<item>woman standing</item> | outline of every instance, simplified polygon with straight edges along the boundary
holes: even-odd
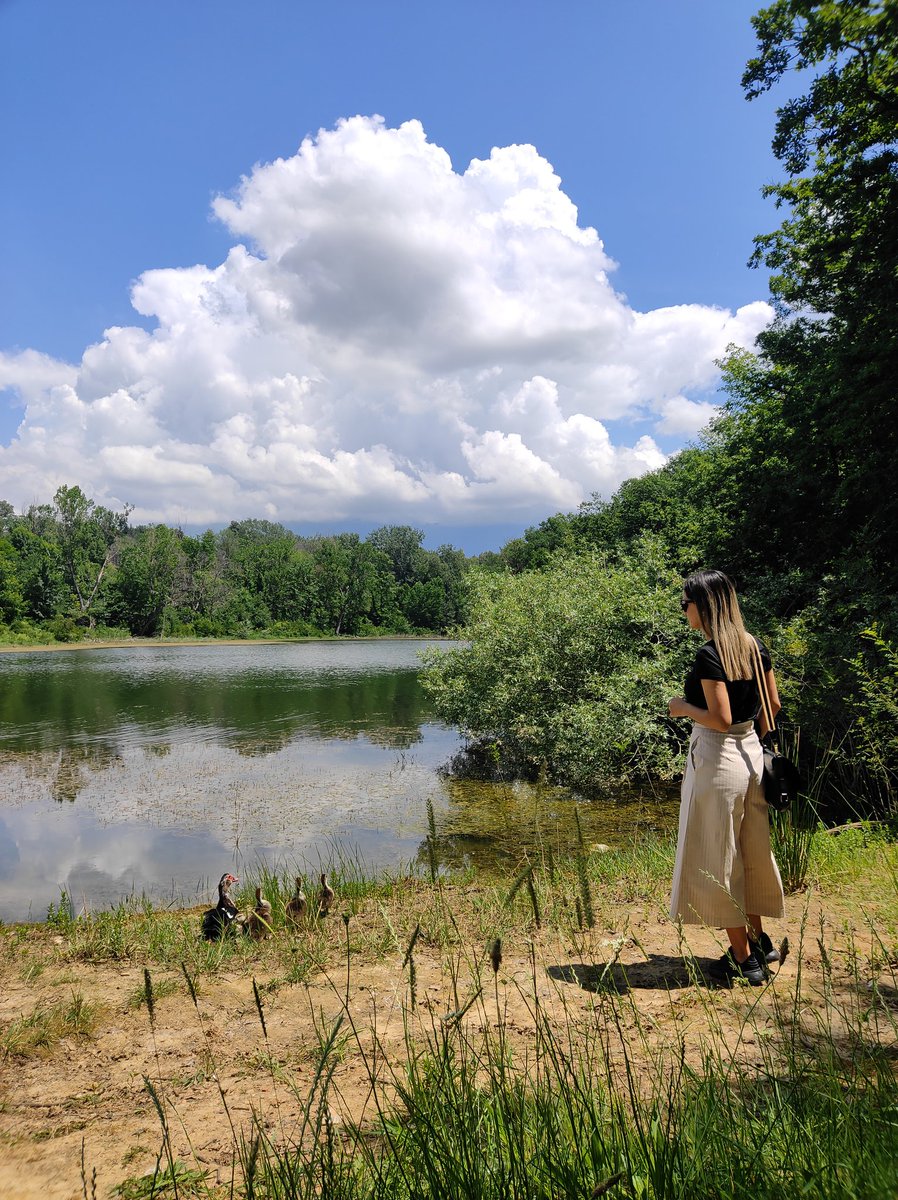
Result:
[[[733,584],[722,571],[697,571],[685,580],[681,605],[690,625],[709,639],[698,652],[685,681],[685,695],[670,699],[669,714],[694,721],[682,786],[677,852],[671,903],[671,917],[687,924],[705,924],[726,930],[731,946],[720,962],[725,975],[742,977],[755,987],[765,983],[768,963],[780,959],[762,925],[761,916],[783,917],[784,897],[779,871],[771,851],[768,814],[762,786],[763,756],[753,722],[761,703],[753,667],[754,643],[760,651],[773,716],[781,705],[768,651],[745,630]]]

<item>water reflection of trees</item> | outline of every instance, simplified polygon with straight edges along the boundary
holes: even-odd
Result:
[[[83,741],[115,742],[122,726],[148,734],[154,753],[160,753],[169,733],[173,740],[183,740],[183,730],[191,727],[213,732],[214,740],[245,755],[276,754],[297,737],[307,736],[353,740],[361,736],[380,747],[406,749],[421,740],[420,725],[430,716],[414,669],[312,680],[284,672],[242,672],[237,676],[191,676],[179,671],[153,673],[151,678],[87,664],[67,669],[11,672],[0,697],[0,728],[4,728],[3,745],[10,750],[59,750]]]
[[[33,753],[25,751],[5,751],[0,758],[0,766],[20,766],[29,779],[46,783],[49,793],[53,799],[59,802],[74,802],[78,794],[89,782],[87,771],[99,772],[122,763],[122,758],[117,749],[108,743],[97,742],[89,744],[77,744],[62,747],[58,750]]]

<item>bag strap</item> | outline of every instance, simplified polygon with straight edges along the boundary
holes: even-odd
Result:
[[[752,651],[753,669],[767,728],[766,738],[771,733],[775,738],[776,731],[763,664],[757,640],[752,635]]]

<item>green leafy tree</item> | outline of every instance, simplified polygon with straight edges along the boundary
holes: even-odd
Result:
[[[337,635],[358,633],[366,621],[382,625],[384,616],[394,608],[395,586],[388,557],[374,546],[362,541],[356,533],[342,533],[333,537],[317,539],[314,544],[314,573],[317,600],[316,623],[321,628]]]
[[[18,571],[19,561],[14,547],[7,537],[0,537],[0,624],[11,624],[25,614],[25,603]]]
[[[65,605],[66,591],[63,575],[61,553],[57,543],[33,532],[25,519],[20,519],[11,527],[9,539],[16,552],[20,585],[25,603],[26,615],[38,621],[47,621]]]
[[[426,568],[426,554],[422,546],[424,535],[423,531],[407,526],[384,526],[371,532],[366,539],[367,544],[384,554],[390,563],[394,579],[401,586],[414,584],[425,576]]]
[[[589,551],[556,558],[546,570],[502,576],[475,571],[471,578],[471,609],[466,647],[429,654],[423,681],[439,713],[473,739],[491,742],[523,772],[545,769],[552,778],[587,790],[612,781],[671,777],[681,770],[683,729],[665,716],[668,697],[681,690],[683,675],[694,645],[679,607],[681,577],[671,567],[659,540],[643,538],[631,553],[614,557]]]
[[[789,448],[789,462],[798,485],[811,496],[819,570],[836,559],[875,573],[884,596],[891,591],[898,560],[898,496],[892,480],[898,447],[896,362],[898,344],[898,5],[892,0],[778,0],[753,17],[759,52],[749,63],[742,82],[750,99],[777,85],[789,70],[809,75],[807,90],[778,109],[773,149],[788,175],[767,189],[785,215],[779,228],[757,239],[754,261],[772,269],[771,290],[782,306],[779,320],[760,340],[762,359],[780,396],[784,423],[798,434]]]
[[[64,579],[72,594],[78,616],[92,628],[96,622],[97,601],[102,597],[101,588],[128,526],[129,505],[120,514],[97,505],[76,486],[61,486],[54,495],[54,511],[56,519],[56,535],[60,549]]]
[[[126,624],[133,634],[146,637],[162,632],[165,609],[172,603],[177,579],[182,566],[183,554],[181,547],[182,535],[164,524],[139,529],[121,548],[114,588],[116,595],[113,603],[116,616]]]
[[[574,518],[565,514],[559,513],[546,519],[537,526],[526,529],[522,537],[510,541],[502,548],[502,558],[507,566],[514,572],[537,570],[547,565],[554,554],[564,547],[573,545]]]
[[[227,558],[230,576],[248,592],[259,597],[275,621],[293,621],[306,620],[311,616],[315,602],[314,566],[312,556],[300,548],[296,536],[282,525],[260,520],[233,522],[222,536],[222,548]]]
[[[230,591],[226,576],[226,563],[215,534],[207,529],[200,537],[184,537],[181,543],[182,560],[174,591],[174,604],[179,617],[186,627],[192,626],[197,619],[207,619],[211,613],[224,604]],[[207,626],[202,632],[212,632]]]

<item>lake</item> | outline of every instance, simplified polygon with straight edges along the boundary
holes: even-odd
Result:
[[[435,718],[418,682],[419,650],[440,643],[406,640],[134,646],[0,654],[0,920],[42,920],[64,888],[79,910],[107,907],[126,897],[145,895],[156,903],[189,904],[212,897],[217,879],[227,868],[239,875],[261,861],[274,869],[312,870],[351,861],[367,872],[421,866],[427,859],[428,800],[433,809],[440,866],[489,868],[519,861],[524,851],[548,844],[561,855],[575,847],[574,795],[559,788],[464,781],[445,777],[439,770],[461,746],[460,734]],[[593,841],[628,843],[644,829],[673,828],[675,804],[649,800],[578,804],[586,837]]]

